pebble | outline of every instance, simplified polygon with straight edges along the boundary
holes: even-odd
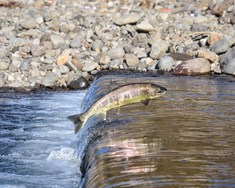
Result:
[[[137,30],[144,31],[145,32],[149,32],[154,30],[154,27],[147,21],[145,20],[136,25]]]
[[[109,50],[108,54],[112,60],[121,58],[125,55],[125,51],[124,51],[123,47],[116,47],[114,48],[113,46],[113,48]]]
[[[61,37],[57,35],[51,35],[50,39],[52,43],[54,49],[63,48],[64,48],[65,44],[65,40]]]
[[[75,66],[76,66],[77,70],[81,71],[83,69],[84,65],[83,63],[76,59],[72,59],[71,63]]]
[[[36,45],[32,45],[32,47],[30,49],[31,53],[33,56],[38,57],[44,55],[46,50],[44,46]]]
[[[172,70],[174,65],[174,61],[172,57],[168,56],[164,56],[160,58],[157,64],[156,69],[164,71],[170,71]]]
[[[56,85],[56,81],[58,80],[58,75],[55,73],[48,71],[42,81],[42,85],[46,87],[52,87]]]
[[[62,54],[58,56],[57,60],[57,64],[59,65],[63,65],[68,62],[70,61],[71,57],[69,55],[65,54]]]
[[[209,74],[210,72],[210,63],[207,59],[201,58],[194,58],[196,59],[192,59],[179,64],[178,67],[177,65],[173,71],[173,74],[178,75],[200,75]]]
[[[139,64],[139,60],[138,57],[133,54],[125,54],[125,59],[126,63],[128,66],[129,67],[135,67]]]
[[[70,46],[72,48],[80,48],[82,45],[80,37],[78,37],[74,38],[72,41],[71,39]]]
[[[1,61],[0,59],[0,70],[7,70],[10,64],[7,62]]]
[[[82,71],[89,72],[97,68],[98,67],[98,63],[91,61],[86,61],[84,64],[84,68],[83,66]]]
[[[21,27],[25,29],[32,29],[36,27],[37,26],[37,22],[36,21],[32,19],[27,19],[29,20],[25,20],[20,23]]]
[[[166,42],[162,40],[159,40],[153,44],[152,45],[150,53],[150,57],[153,59],[158,59],[164,55],[168,49],[169,46],[168,46],[167,42]]]
[[[113,20],[115,24],[121,26],[123,25],[137,23],[139,21],[142,16],[140,14],[132,13],[131,14],[127,14],[120,16],[118,16]]]
[[[221,54],[226,52],[230,47],[230,43],[226,38],[222,38],[224,39],[219,40],[213,44],[211,48],[213,52],[215,52],[217,54]]]

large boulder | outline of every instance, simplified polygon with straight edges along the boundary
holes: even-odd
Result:
[[[196,58],[184,62],[180,64],[175,68],[173,73],[176,75],[202,75],[210,73],[210,63],[207,59],[201,58]]]

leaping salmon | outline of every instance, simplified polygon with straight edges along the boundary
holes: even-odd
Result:
[[[68,117],[75,125],[75,133],[77,133],[80,128],[81,127],[82,127],[89,118],[94,115],[104,114],[105,119],[106,117],[106,112],[111,109],[118,108],[130,104],[137,103],[141,102],[145,104],[148,104],[149,100],[155,99],[159,97],[164,94],[167,90],[167,89],[158,85],[151,83],[131,83],[133,84],[129,84],[121,86],[111,91],[107,94],[98,100],[85,112],[81,114],[73,115]]]

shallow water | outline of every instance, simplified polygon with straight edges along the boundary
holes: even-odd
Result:
[[[110,86],[110,81],[120,84],[131,82],[147,81],[151,80],[168,89],[167,94],[156,100],[150,102],[148,106],[141,104],[129,105],[121,108],[119,114],[114,110],[109,115],[109,120],[105,123],[92,123],[88,123],[84,126],[93,127],[95,134],[92,134],[93,140],[89,145],[87,153],[85,157],[86,163],[84,167],[84,187],[185,187],[235,187],[235,102],[235,77],[166,77],[162,76],[153,78],[134,78],[118,76],[114,77],[107,76],[97,81],[95,88],[104,88],[95,95],[101,96]],[[81,134],[93,131],[84,127]],[[87,100],[87,105],[92,102],[88,95]]]
[[[65,187],[69,188],[74,187],[78,187],[81,175],[79,170],[80,162],[77,157],[77,138],[74,132],[74,125],[65,118],[69,115],[80,111],[81,102],[84,96],[85,92],[53,92],[51,93],[25,94],[15,93],[0,93],[0,187],[7,187],[12,188],[17,187]]]

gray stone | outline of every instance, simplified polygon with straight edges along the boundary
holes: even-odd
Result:
[[[89,72],[97,68],[98,67],[98,63],[91,61],[86,61],[84,64],[84,66],[82,70],[86,72]]]
[[[102,48],[104,44],[103,41],[99,40],[95,40],[92,45],[92,50],[97,51],[101,51]]]
[[[173,73],[176,75],[200,75],[209,74],[210,72],[210,63],[207,59],[201,58],[196,58],[184,62],[180,64],[175,68]]]
[[[149,32],[154,30],[154,27],[146,20],[143,21],[136,25],[137,30],[144,31],[145,32]]]
[[[27,19],[29,20],[25,20],[20,23],[21,27],[25,29],[32,29],[36,27],[37,26],[37,22],[36,21],[32,19]]]
[[[49,73],[48,71],[42,81],[42,85],[46,87],[52,87],[56,85],[56,80],[57,82],[58,78],[57,74],[54,73],[49,71]]]
[[[170,71],[172,70],[174,65],[174,61],[172,57],[168,56],[164,56],[160,58],[157,64],[156,68],[159,70],[166,71]]]
[[[227,52],[230,47],[230,42],[225,38],[222,39],[216,42],[212,45],[212,51],[216,53],[217,54],[221,54],[225,52]]]
[[[51,35],[50,39],[52,43],[54,49],[63,48],[64,48],[65,44],[65,40],[61,37],[57,35]]]
[[[31,50],[31,54],[36,57],[44,55],[46,50],[44,46],[36,45],[32,45]]]
[[[135,67],[139,64],[139,60],[138,57],[133,54],[125,54],[125,59],[126,63],[128,66],[129,67]]]
[[[0,61],[0,70],[7,70],[9,66],[9,63],[8,62]]]
[[[117,59],[122,58],[125,54],[125,52],[123,48],[121,47],[115,47],[114,49],[114,47],[108,51],[108,55],[109,55],[111,59]]]
[[[114,19],[114,23],[117,25],[121,25],[132,24],[138,22],[140,20],[141,16],[140,14],[132,13],[130,14],[123,15]]]
[[[76,90],[79,89],[86,89],[89,85],[88,81],[82,76],[79,75],[78,79],[77,77],[76,79],[74,75],[74,77],[70,82],[68,85],[69,88],[72,89]]]
[[[166,51],[167,51],[169,46],[168,46],[167,42],[166,42],[162,40],[159,40],[153,44],[151,48],[150,57],[153,59],[158,59],[164,55],[165,55]]]
[[[12,72],[17,72],[19,69],[16,65],[12,64],[10,64],[9,67],[9,71]]]
[[[222,70],[224,66],[234,58],[235,58],[235,47],[231,47],[233,48],[228,49],[228,51],[224,54],[220,56],[220,60],[219,61],[220,65],[222,68]]]
[[[25,59],[22,63],[20,67],[20,70],[23,71],[28,71],[30,67],[30,64],[32,60],[30,59]]]
[[[235,58],[231,59],[223,68],[223,72],[227,74],[234,75],[235,77]]]
[[[11,49],[16,47],[20,47],[26,45],[28,44],[26,43],[28,43],[26,39],[20,38],[11,38],[9,41],[9,45]]]
[[[70,47],[75,48],[80,48],[82,45],[80,37],[77,37],[73,39],[70,43]]]
[[[9,52],[8,48],[4,46],[0,46],[0,59],[2,59],[7,56],[7,55]]]
[[[68,73],[70,70],[67,66],[63,65],[58,65],[59,69],[62,74]]]

